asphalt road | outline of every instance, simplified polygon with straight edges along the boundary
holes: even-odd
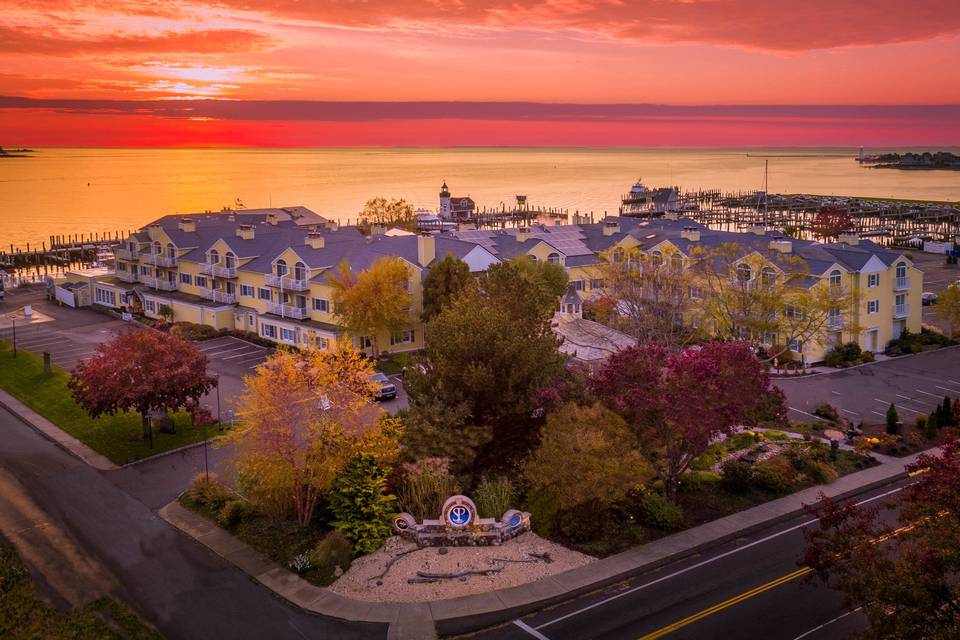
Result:
[[[823,420],[812,414],[819,403],[830,403],[848,418],[856,422],[884,423],[886,410],[892,402],[896,405],[901,421],[912,422],[919,415],[928,415],[947,394],[954,398],[960,397],[960,347],[952,347],[884,361],[831,373],[798,378],[778,378],[775,383],[785,392],[790,409],[788,418],[800,422],[819,422]]]
[[[177,532],[144,504],[113,483],[110,476],[95,471],[51,443],[4,409],[0,409],[0,467],[16,479],[18,486],[46,516],[37,526],[54,525],[111,574],[118,595],[169,638],[198,639],[203,638],[246,639],[261,638],[320,639],[385,638],[387,626],[350,623],[310,615],[285,603],[201,545]]]
[[[864,619],[844,608],[842,595],[809,579],[797,562],[804,546],[803,529],[811,524],[811,516],[805,515],[788,522],[587,595],[469,637],[487,640],[578,640],[587,638],[646,640],[658,638],[694,640],[830,640],[847,637],[862,627]],[[857,497],[857,501],[871,500],[870,505],[893,500],[905,480]],[[895,510],[883,512],[892,525]]]

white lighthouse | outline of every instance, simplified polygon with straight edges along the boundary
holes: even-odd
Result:
[[[450,220],[452,216],[451,199],[451,194],[445,181],[444,181],[441,188],[440,195],[440,216],[442,220]]]

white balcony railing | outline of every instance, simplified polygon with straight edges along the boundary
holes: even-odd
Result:
[[[139,256],[137,252],[122,248],[114,248],[114,254],[117,259],[132,261],[135,261],[139,260]]]
[[[215,302],[227,304],[236,304],[236,298],[235,294],[232,294],[220,289],[205,289],[203,295],[208,299]]]
[[[897,277],[895,280],[895,286],[896,290],[908,290],[910,287],[910,281],[908,275],[903,277]]]
[[[844,328],[844,321],[842,316],[829,316],[827,322],[827,328],[831,330],[838,330]]]
[[[300,307],[294,306],[271,303],[267,305],[267,311],[272,314],[295,319],[306,319],[308,315],[308,310],[304,307]]]
[[[129,271],[116,271],[115,274],[117,278],[125,282],[132,283],[137,282],[138,280],[137,274]]]
[[[266,275],[266,282],[267,286],[278,287],[285,290],[300,291],[305,291],[309,289],[309,281],[295,279],[288,276],[279,276],[274,274]]]
[[[149,286],[162,291],[173,291],[177,290],[177,282],[155,277],[142,276],[140,281]]]
[[[157,255],[156,258],[155,263],[157,266],[170,268],[176,266],[178,261],[177,257],[173,256],[163,255]]]
[[[229,278],[237,278],[237,271],[236,267],[227,267],[216,264],[203,263],[200,268],[200,272],[208,275]]]
[[[156,265],[157,261],[158,254],[148,253],[140,255],[140,259],[141,263],[145,264]]]
[[[894,308],[894,317],[899,318],[907,318],[910,314],[910,306],[907,302],[903,304],[896,304]]]

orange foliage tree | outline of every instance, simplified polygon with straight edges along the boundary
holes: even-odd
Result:
[[[255,374],[245,378],[246,388],[238,404],[242,424],[227,437],[237,450],[235,461],[240,488],[253,502],[275,517],[295,516],[300,525],[309,525],[321,495],[329,490],[338,472],[354,455],[368,455],[380,462],[391,461],[397,457],[399,430],[397,421],[386,416],[373,400],[375,386],[371,381],[372,367],[357,351],[342,348],[335,351],[278,352],[257,368]]]

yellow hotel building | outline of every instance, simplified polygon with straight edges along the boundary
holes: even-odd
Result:
[[[791,345],[808,362],[819,362],[833,343],[857,341],[864,350],[880,351],[905,329],[916,333],[921,327],[922,274],[905,254],[850,236],[831,244],[784,238],[776,232],[758,229],[751,233],[716,232],[691,221],[669,216],[647,221],[625,217],[609,217],[597,223],[544,225],[496,230],[461,229],[426,235],[363,235],[355,227],[342,227],[300,206],[163,217],[128,238],[116,253],[115,275],[95,281],[92,302],[114,308],[141,306],[145,314],[158,319],[163,306],[172,310],[174,320],[253,332],[281,344],[328,346],[345,338],[358,348],[368,348],[370,336],[347,335],[333,313],[332,290],[325,278],[344,260],[358,272],[384,256],[400,257],[410,268],[410,326],[395,334],[376,337],[382,351],[395,352],[423,347],[422,282],[431,266],[448,253],[465,261],[474,273],[520,255],[565,266],[573,288],[583,299],[605,294],[603,262],[620,249],[688,266],[697,250],[732,244],[740,248],[753,269],[750,277],[763,278],[767,268],[778,269],[778,257],[789,254],[805,264],[804,287],[840,285],[855,293],[856,302],[829,321],[824,338]]]

